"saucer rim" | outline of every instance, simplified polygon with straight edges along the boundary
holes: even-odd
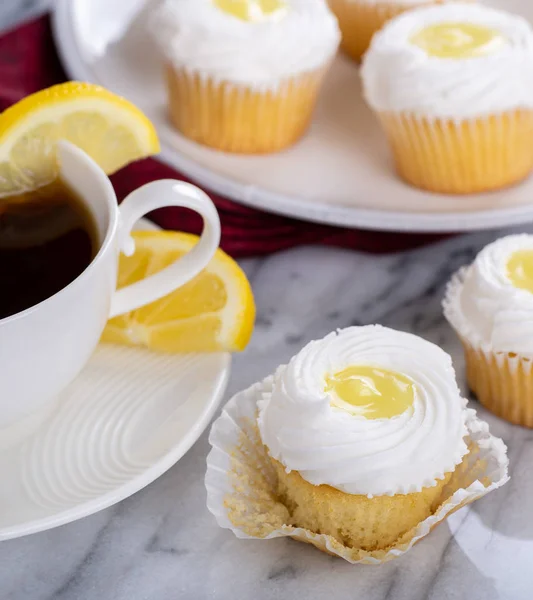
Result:
[[[113,490],[95,498],[49,516],[29,521],[22,524],[0,528],[0,542],[18,538],[56,528],[97,513],[124,500],[152,483],[178,462],[192,447],[208,427],[225,394],[231,373],[232,356],[228,353],[217,353],[222,359],[221,367],[213,393],[200,416],[196,421],[189,432],[162,458],[141,474]],[[147,230],[156,231],[162,228],[145,218],[141,218],[135,225],[135,230]]]
[[[221,359],[220,369],[216,379],[214,390],[202,413],[189,430],[166,455],[143,472],[117,488],[102,495],[51,515],[8,527],[0,528],[0,542],[18,538],[52,529],[76,521],[110,507],[124,500],[152,483],[177,463],[192,447],[208,427],[224,396],[230,378],[232,357],[229,353],[218,353]]]

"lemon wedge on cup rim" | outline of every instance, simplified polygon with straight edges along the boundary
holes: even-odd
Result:
[[[75,81],[57,85],[28,96],[0,114],[0,198],[32,191],[53,182],[57,177],[59,170],[56,154],[57,141],[67,140],[85,151],[107,174],[112,174],[130,162],[159,153],[160,147],[157,134],[152,122],[136,107],[128,101],[97,85]]]
[[[0,199],[14,196],[24,201],[24,194],[52,183],[60,175],[56,149],[59,140],[66,140],[84,150],[108,175],[136,160],[159,153],[160,148],[156,130],[148,118],[130,102],[97,85],[75,82],[57,85],[27,97],[0,114]],[[102,341],[147,347],[155,351],[178,352],[240,351],[246,348],[252,332],[255,316],[255,304],[249,283],[239,265],[219,249],[206,269],[184,286],[154,303],[110,320],[104,332]],[[120,256],[118,283],[119,288],[154,274],[178,259],[196,245],[199,237],[185,233],[156,231],[134,233],[136,251],[131,257]]]

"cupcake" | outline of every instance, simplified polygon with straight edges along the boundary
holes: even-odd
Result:
[[[260,435],[272,462],[277,476],[277,494],[289,511],[291,525],[328,535],[348,546],[369,551],[387,548],[435,511],[441,502],[443,489],[467,452],[465,418],[465,403],[458,390],[450,357],[438,347],[415,336],[377,326],[349,328],[307,345],[286,367],[278,370],[270,392],[259,402],[258,424]]]
[[[410,11],[394,19],[375,35],[363,62],[362,75],[366,100],[378,116],[391,145],[399,175],[407,182],[419,188],[442,193],[463,194],[497,189],[516,183],[529,175],[533,166],[533,31],[526,20],[518,16],[472,4],[453,3]]]
[[[337,21],[324,0],[164,0],[151,17],[151,31],[165,58],[171,121],[182,134],[199,143],[224,151],[242,153],[266,153],[280,150],[296,142],[305,132],[310,122],[323,78],[338,48],[340,37]]]
[[[378,564],[400,557],[453,512],[504,485],[508,479],[508,461],[504,442],[490,435],[487,424],[480,421],[459,394],[450,357],[434,345],[415,336],[376,326],[346,328],[306,346],[288,365],[279,367],[274,375],[233,396],[211,428],[206,477],[207,505],[221,527],[232,530],[238,538],[265,540],[288,536],[353,563]]]
[[[459,271],[449,284],[444,302],[444,310],[446,317],[461,339],[465,352],[468,384],[480,403],[498,416],[513,423],[532,428],[533,420],[533,235],[515,235],[500,239],[482,250],[472,265]]]
[[[342,34],[341,48],[352,58],[359,61],[367,50],[374,34],[383,27],[386,22],[406,11],[428,4],[439,4],[448,0],[328,0],[330,7],[337,17]]]

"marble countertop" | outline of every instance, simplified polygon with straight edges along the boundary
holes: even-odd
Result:
[[[68,526],[0,545],[0,597],[4,600],[75,600],[278,599],[282,598],[386,600],[458,599],[481,600],[529,600],[533,595],[533,520],[531,513],[533,493],[533,433],[507,424],[479,410],[494,432],[508,443],[512,481],[502,489],[454,515],[403,558],[380,567],[352,566],[291,540],[239,541],[230,532],[219,529],[205,506],[204,471],[208,446],[206,433],[178,464],[146,489],[114,507]],[[440,305],[446,281],[459,266],[469,262],[484,245],[510,230],[456,237],[420,250],[392,256],[379,257],[332,249],[309,247],[280,253],[265,259],[242,262],[252,282],[258,305],[257,328],[247,353],[236,357],[227,397],[271,372],[281,362],[287,360],[309,340],[319,338],[335,328],[356,324],[378,323],[418,334],[436,343],[452,354],[462,383],[464,363],[457,339],[444,321]],[[44,7],[47,1],[3,0],[0,4],[0,27],[8,26]],[[531,225],[520,230],[533,232]]]

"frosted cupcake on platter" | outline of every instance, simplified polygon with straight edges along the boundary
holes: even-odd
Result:
[[[337,50],[340,40],[338,25],[325,0],[164,0],[151,17],[150,29],[165,59],[171,121],[182,134],[197,142],[224,151],[244,153],[265,153],[280,150],[296,142],[305,132],[310,122],[324,76]]]
[[[463,194],[497,189],[516,183],[529,175],[533,167],[533,30],[527,21],[521,17],[475,4],[451,3],[444,5],[413,10],[394,19],[375,35],[363,62],[362,75],[366,100],[378,116],[391,145],[398,173],[407,182],[419,188],[442,193]]]
[[[484,248],[471,265],[460,270],[449,284],[444,302],[445,315],[463,343],[466,359],[468,384],[480,402],[497,415],[513,423],[533,428],[533,236],[524,234],[505,237]]]
[[[330,6],[337,17],[342,33],[342,49],[356,61],[360,60],[368,48],[374,34],[383,27],[386,22],[402,13],[424,5],[430,5],[443,3],[449,0],[328,0]]]
[[[438,347],[418,337],[378,326],[342,329],[306,346],[285,366],[279,367],[274,375],[233,396],[211,429],[206,479],[208,506],[220,525],[242,538],[269,539],[288,536],[355,563],[378,564],[402,555],[454,511],[506,483],[508,464],[504,443],[490,435],[487,425],[479,420],[460,395],[450,357]]]

